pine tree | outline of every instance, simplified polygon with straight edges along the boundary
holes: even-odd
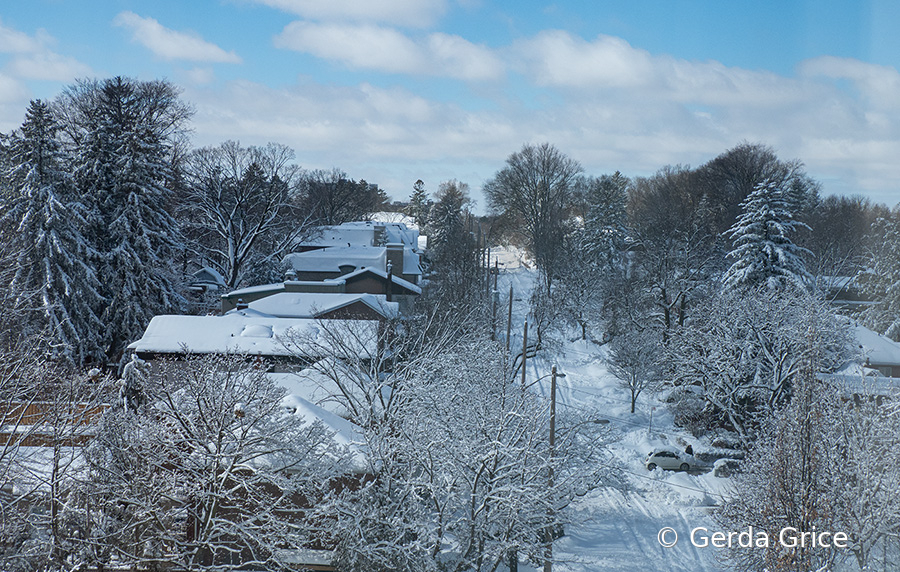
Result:
[[[76,198],[72,178],[67,173],[67,159],[57,138],[58,125],[46,103],[36,99],[30,103],[22,129],[9,137],[8,159],[10,167],[3,173],[4,184],[10,191],[2,216],[3,241],[13,254],[14,273],[9,287],[18,304],[30,305],[28,315],[36,318],[25,328],[47,329],[52,354],[74,365],[102,356],[101,341],[102,324],[98,317],[102,301],[99,280],[92,266],[98,255],[82,233],[91,218],[91,212]]]
[[[410,197],[408,205],[405,210],[405,214],[413,218],[421,231],[424,232],[429,218],[429,212],[433,204],[428,198],[424,183],[420,178],[413,186],[413,192]]]
[[[612,175],[605,175],[588,181],[586,192],[587,211],[584,223],[583,247],[602,264],[613,265],[619,260],[625,236],[627,189],[630,180],[617,171]]]
[[[180,247],[178,227],[169,210],[173,201],[170,183],[172,175],[171,160],[175,140],[190,111],[179,102],[177,90],[165,81],[140,82],[126,78],[117,77],[99,82],[82,82],[66,91],[61,103],[70,122],[66,129],[74,144],[76,184],[99,214],[91,237],[101,256],[99,272],[108,300],[102,316],[109,345],[107,355],[116,360],[127,343],[139,337],[153,315],[180,310],[184,300],[179,291],[179,284],[171,263]]]
[[[794,218],[795,208],[799,201],[792,191],[792,187],[786,187],[771,181],[766,181],[757,185],[742,204],[742,214],[726,234],[732,236],[734,249],[727,256],[736,260],[722,278],[728,288],[764,285],[770,288],[778,288],[788,286],[802,287],[809,283],[810,276],[801,257],[807,250],[794,244],[788,236],[798,227],[808,227]]]
[[[467,184],[453,180],[441,183],[436,197],[437,200],[430,210],[429,229],[429,258],[435,269],[440,269],[432,276],[438,290],[451,300],[456,302],[469,301],[477,282],[475,278],[478,264],[478,247],[471,231],[471,215],[468,210],[470,202]]]

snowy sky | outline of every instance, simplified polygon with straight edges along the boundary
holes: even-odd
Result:
[[[183,98],[194,106],[193,141],[198,146],[236,139],[247,145],[276,141],[292,146],[304,168],[342,168],[355,178],[377,183],[395,198],[406,198],[419,177],[432,192],[444,180],[455,178],[470,184],[477,199],[481,186],[523,142],[551,142],[596,175],[620,170],[628,176],[649,175],[665,164],[699,165],[742,141],[767,143],[784,159],[800,158],[828,193],[860,193],[893,205],[900,199],[900,3],[891,0],[755,0],[751,3],[716,0],[495,1],[463,0],[4,0],[0,5],[0,132],[19,126],[30,98],[52,98],[76,78],[122,75],[144,79],[167,78],[183,88]]]

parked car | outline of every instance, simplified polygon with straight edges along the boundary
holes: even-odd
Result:
[[[669,447],[665,447],[655,449],[649,453],[645,462],[647,469],[651,471],[659,467],[666,470],[678,470],[685,471],[694,470],[699,467],[699,463],[693,456]]]
[[[713,473],[715,477],[723,477],[723,478],[732,476],[740,471],[741,461],[737,459],[729,458],[719,458],[713,465]]]

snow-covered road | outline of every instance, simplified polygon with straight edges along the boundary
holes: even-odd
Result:
[[[642,464],[650,449],[664,445],[684,448],[689,442],[696,447],[700,444],[692,437],[674,426],[665,405],[652,395],[641,395],[634,414],[630,413],[630,400],[604,365],[605,349],[592,342],[563,340],[560,347],[542,351],[527,363],[527,380],[535,382],[531,391],[550,397],[549,372],[554,364],[565,377],[558,378],[557,405],[561,408],[575,408],[588,415],[607,420],[611,438],[609,464],[624,482],[625,488],[600,488],[581,499],[572,507],[580,524],[567,528],[566,535],[554,544],[555,570],[566,572],[624,571],[686,571],[699,572],[720,570],[716,548],[694,548],[689,539],[690,530],[700,525],[716,531],[710,510],[727,490],[728,480],[714,477],[711,472],[698,475],[658,470],[651,473]],[[503,267],[497,289],[505,299],[511,284],[514,292],[511,348],[521,348],[522,327],[528,310],[528,300],[535,277],[535,271],[518,264],[518,254],[500,251]],[[660,545],[656,536],[663,527],[672,527],[678,534],[678,543],[668,549]],[[505,334],[506,312],[498,312],[501,332]],[[519,571],[530,570],[527,565],[520,564]]]

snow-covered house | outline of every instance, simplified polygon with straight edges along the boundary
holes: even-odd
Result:
[[[179,357],[190,354],[233,354],[258,357],[273,362],[284,363],[289,370],[291,363],[303,363],[327,357],[348,358],[375,353],[379,342],[380,322],[376,320],[344,319],[329,320],[328,328],[347,328],[355,334],[343,347],[330,347],[326,329],[319,320],[304,318],[282,318],[251,311],[238,311],[219,316],[161,315],[153,318],[141,338],[128,346],[140,359],[151,360],[162,357]],[[298,339],[307,340],[303,355],[298,354],[298,346],[288,341]],[[339,352],[347,352],[343,357]]]
[[[843,318],[847,324],[853,345],[850,349],[856,354],[856,358],[846,364],[834,373],[819,373],[818,378],[837,384],[842,390],[846,398],[858,403],[862,400],[874,400],[879,403],[886,398],[895,398],[900,390],[900,345],[848,318]]]
[[[872,299],[864,294],[856,276],[836,276],[822,275],[816,277],[816,285],[819,290],[823,292],[826,298],[832,306],[847,310],[856,311],[864,308],[872,303]]]
[[[389,302],[384,295],[343,293],[314,293],[280,292],[248,303],[245,309],[235,309],[230,312],[245,312],[245,315],[255,315],[283,318],[333,319],[357,319],[374,320],[391,319],[399,316],[399,303]]]
[[[861,353],[864,367],[870,370],[875,370],[885,377],[900,378],[900,344],[861,325],[854,322],[851,326],[851,331]]]
[[[190,282],[188,286],[189,290],[196,290],[205,292],[210,290],[214,291],[223,290],[227,288],[224,278],[218,271],[210,267],[203,267],[192,274]]]
[[[419,238],[419,233],[417,229],[408,227],[404,222],[398,222],[353,221],[337,225],[319,227],[312,237],[302,242],[297,248],[298,252],[335,247],[349,247],[358,246],[375,247],[393,243],[400,244],[409,249],[418,250]]]
[[[281,293],[338,294],[369,294],[381,297],[388,303],[396,303],[400,314],[410,314],[415,300],[421,293],[420,287],[394,274],[389,277],[388,273],[374,268],[362,268],[335,278],[307,281],[289,279],[284,282],[238,289],[221,297],[221,312],[225,313],[238,307],[239,303],[246,304]],[[324,297],[315,302],[322,307],[331,307],[332,303],[326,302]],[[292,273],[290,278],[296,277]]]
[[[372,269],[387,273],[390,265],[391,273],[413,284],[418,284],[422,273],[419,253],[399,243],[389,243],[384,246],[339,246],[293,253],[285,257],[285,262],[294,272],[299,281],[319,281],[336,278],[360,269]]]
[[[217,311],[218,299],[222,292],[227,291],[227,286],[223,276],[217,271],[210,267],[203,267],[189,276],[186,290],[186,294],[189,304],[189,313],[204,314]]]

